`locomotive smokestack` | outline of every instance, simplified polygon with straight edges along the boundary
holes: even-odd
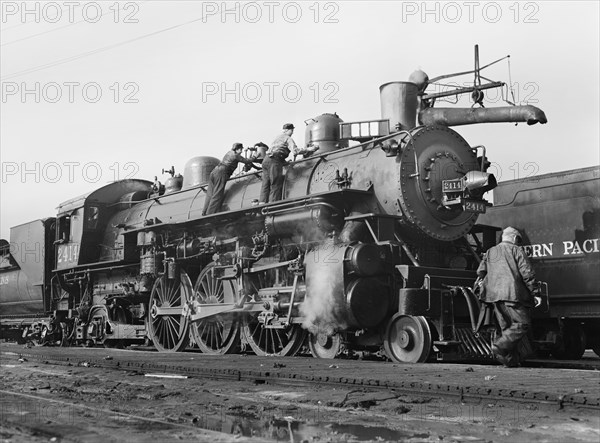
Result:
[[[410,82],[390,82],[380,86],[381,113],[382,119],[389,119],[390,125],[390,131],[394,132],[397,128],[405,130],[414,128],[416,124],[416,119],[418,104],[418,86]]]

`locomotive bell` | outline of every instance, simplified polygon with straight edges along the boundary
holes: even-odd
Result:
[[[180,173],[175,175],[167,179],[165,183],[165,194],[167,194],[179,191],[182,189],[183,178]]]

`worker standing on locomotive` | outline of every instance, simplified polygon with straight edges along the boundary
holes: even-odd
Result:
[[[210,215],[221,211],[221,207],[224,199],[225,186],[228,180],[235,171],[239,163],[241,162],[247,165],[252,165],[252,159],[247,159],[242,156],[243,145],[240,143],[234,143],[231,150],[227,152],[223,159],[213,170],[210,175],[208,184],[207,193],[203,210],[202,215]]]
[[[531,316],[530,311],[538,301],[533,295],[536,288],[535,273],[528,258],[520,245],[522,241],[519,231],[509,226],[503,230],[501,243],[489,249],[485,255],[477,270],[479,278],[485,279],[485,303],[492,304],[495,316],[502,330],[502,334],[492,346],[492,351],[496,359],[506,367],[516,367],[532,352],[527,335],[531,326]]]
[[[264,203],[277,201],[282,199],[283,187],[284,180],[283,167],[288,165],[287,158],[291,151],[294,156],[310,154],[316,151],[319,147],[299,148],[291,137],[295,129],[294,125],[290,123],[283,124],[283,133],[277,136],[263,161],[262,166],[263,171],[262,178],[262,186],[260,196],[260,202]]]

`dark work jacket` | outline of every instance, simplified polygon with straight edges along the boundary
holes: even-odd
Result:
[[[488,250],[479,266],[477,271],[479,275],[486,274],[485,286],[486,290],[485,302],[503,301],[518,302],[528,307],[533,307],[534,303],[532,292],[535,280],[535,273],[527,256],[522,248],[509,242],[503,242]]]
[[[239,162],[246,164],[250,164],[253,162],[249,159],[247,159],[231,150],[226,153],[223,159],[219,164],[219,166],[224,166],[228,178],[234,173],[237,167]]]

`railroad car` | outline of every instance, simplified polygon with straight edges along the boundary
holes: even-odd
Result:
[[[2,255],[10,265],[1,276],[22,272],[36,289],[34,297],[42,317],[20,323],[25,336],[35,334],[39,343],[81,344],[109,346],[140,342],[148,337],[159,351],[182,351],[192,343],[205,353],[223,354],[250,350],[259,355],[293,355],[307,342],[313,356],[328,358],[354,351],[384,352],[392,361],[421,362],[430,359],[491,358],[489,336],[474,333],[480,307],[471,289],[480,254],[494,239],[495,228],[475,224],[488,205],[483,195],[496,185],[483,144],[471,145],[450,126],[494,122],[546,123],[545,113],[533,106],[479,107],[486,88],[503,86],[496,82],[440,93],[427,94],[428,77],[419,71],[407,82],[392,82],[380,86],[381,119],[345,122],[336,114],[323,114],[306,121],[306,144],[319,146],[317,154],[290,163],[285,169],[284,200],[260,204],[261,171],[241,174],[228,180],[222,213],[202,216],[208,176],[219,160],[209,157],[195,157],[186,163],[181,177],[172,168],[165,185],[137,179],[121,180],[60,204],[56,218],[28,226],[36,238],[54,236],[50,245],[44,240],[45,254],[35,265],[15,259],[22,230],[14,229]],[[466,93],[473,94],[474,107],[463,109],[435,108],[436,99]],[[25,297],[5,289],[13,284],[2,285],[2,301]],[[18,315],[15,305],[3,306],[3,314]],[[2,317],[2,327],[16,325],[14,315],[10,324]],[[480,236],[479,244],[466,240]]]
[[[52,255],[54,236],[54,218],[33,221],[11,228],[11,241],[0,240],[0,334],[13,338],[20,336],[24,331],[32,334],[34,329],[39,335],[44,325],[49,325],[47,314],[54,309],[50,302],[50,284],[53,259],[46,254]],[[43,335],[47,335],[47,326]]]
[[[537,347],[542,353],[550,352],[557,358],[579,359],[587,347],[600,354],[600,166],[586,168],[528,177],[502,182],[493,190],[494,206],[479,219],[479,223],[516,227],[523,233],[524,247],[534,266],[537,278],[547,283],[548,297],[539,309],[534,310],[534,336]]]

